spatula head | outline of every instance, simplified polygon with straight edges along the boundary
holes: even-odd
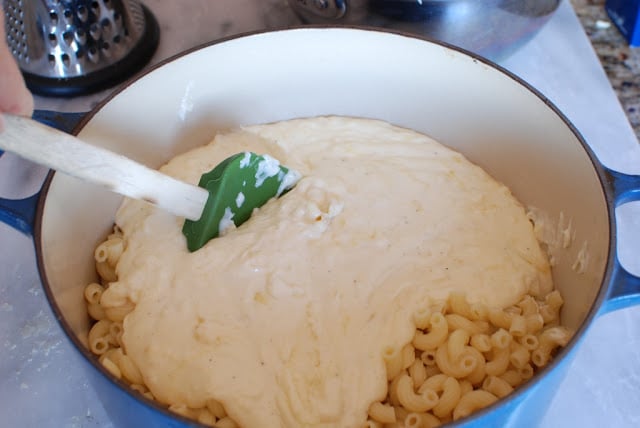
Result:
[[[188,249],[193,252],[204,246],[207,242],[223,233],[232,225],[239,226],[249,219],[255,208],[259,208],[272,198],[280,196],[293,187],[300,178],[300,174],[295,171],[280,165],[278,161],[269,155],[260,155],[250,152],[244,152],[232,156],[226,159],[209,172],[202,175],[198,185],[209,192],[209,196],[200,219],[196,221],[186,220],[183,227],[183,233],[187,239]]]

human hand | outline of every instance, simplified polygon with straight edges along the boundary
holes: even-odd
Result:
[[[0,133],[4,128],[2,113],[7,113],[25,116],[31,116],[33,109],[34,103],[32,95],[26,87],[24,80],[16,63],[5,41],[4,13],[0,4],[0,38],[3,38],[0,42]]]

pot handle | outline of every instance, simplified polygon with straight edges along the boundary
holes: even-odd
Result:
[[[616,250],[612,270],[610,286],[605,304],[601,307],[604,313],[638,304],[640,304],[640,279],[624,269],[621,265]],[[612,201],[614,208],[630,202],[640,201],[640,176],[629,175],[614,171],[608,169],[609,182],[614,195]]]
[[[37,193],[26,198],[22,199],[12,199],[0,198],[0,221],[25,234],[25,235],[32,236],[36,210],[40,195],[40,190]],[[63,113],[44,110],[36,110],[33,115],[33,119],[68,133],[72,132],[87,113]],[[3,153],[0,149],[0,157]]]

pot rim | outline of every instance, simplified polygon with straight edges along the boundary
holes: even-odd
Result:
[[[578,129],[545,95],[523,79],[497,63],[463,48],[441,41],[417,34],[364,25],[317,24],[319,25],[299,25],[283,28],[251,31],[229,36],[203,43],[171,56],[137,73],[124,82],[86,114],[73,129],[72,134],[77,135],[93,118],[106,105],[130,86],[157,69],[202,49],[215,45],[242,38],[255,37],[282,32],[313,30],[348,30],[380,33],[413,39],[441,46],[472,58],[475,63],[479,62],[501,73],[534,95],[556,114],[575,136],[586,153],[597,175],[606,206],[609,228],[609,243],[600,286],[596,296],[584,319],[565,347],[561,348],[549,364],[538,370],[534,376],[516,388],[512,393],[489,406],[479,410],[464,418],[446,425],[454,427],[477,422],[487,415],[502,408],[517,405],[528,392],[540,384],[543,378],[563,362],[576,347],[600,311],[607,299],[607,294],[612,282],[615,264],[616,242],[615,206],[612,185],[606,171]],[[197,426],[204,426],[193,420],[171,411],[154,400],[149,399],[131,389],[129,384],[113,376],[84,345],[73,332],[56,301],[48,280],[43,260],[42,235],[42,222],[45,203],[55,172],[50,170],[41,189],[36,211],[34,230],[34,240],[38,270],[47,300],[59,324],[78,352],[109,381],[121,389],[133,399],[157,411],[186,425]]]

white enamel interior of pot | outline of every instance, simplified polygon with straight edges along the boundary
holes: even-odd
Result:
[[[603,280],[610,237],[605,198],[592,162],[567,124],[537,96],[511,78],[480,61],[444,47],[413,38],[380,32],[346,29],[305,29],[253,35],[213,45],[170,62],[129,86],[97,112],[80,133],[81,139],[107,147],[156,168],[177,153],[211,140],[216,131],[237,126],[310,116],[334,114],[381,119],[422,132],[461,152],[511,188],[515,195],[527,206],[535,206],[557,220],[562,212],[571,222],[576,241],[558,255],[553,279],[565,298],[564,323],[578,329],[593,305]],[[57,304],[75,334],[83,340],[88,324],[82,297],[83,286],[94,279],[93,250],[111,227],[120,197],[57,173],[51,184],[43,212],[41,242],[44,270]],[[578,275],[572,267],[585,241],[589,258],[585,272]]]

